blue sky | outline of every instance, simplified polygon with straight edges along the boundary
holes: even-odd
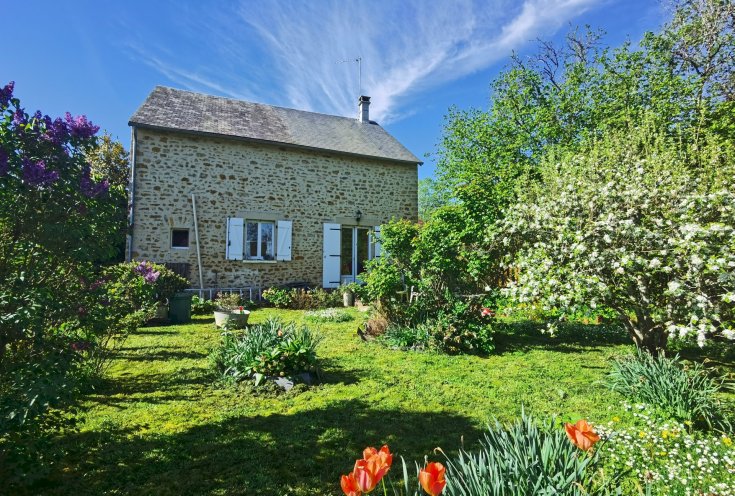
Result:
[[[88,1],[31,0],[4,4],[4,30],[7,43],[0,70],[0,83],[16,80],[16,93],[28,110],[39,109],[53,116],[66,112],[82,113],[129,146],[128,118],[157,84],[294,108],[341,115],[357,115],[358,67],[352,60],[362,56],[362,93],[372,96],[371,115],[426,163],[420,170],[420,178],[433,174],[433,159],[424,155],[433,152],[441,134],[443,118],[450,106],[487,108],[490,81],[507,65],[511,52],[530,53],[537,38],[558,40],[574,25],[589,25],[606,30],[605,44],[616,46],[628,39],[636,43],[645,31],[657,29],[665,19],[665,11],[657,0],[555,0],[421,1],[417,0],[353,1],[233,1]]]

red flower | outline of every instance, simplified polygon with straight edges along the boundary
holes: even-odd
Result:
[[[600,436],[594,431],[584,419],[580,419],[576,424],[565,423],[566,432],[572,443],[580,449],[584,451],[590,450],[594,444],[600,440]]]
[[[481,313],[482,317],[493,316],[495,315],[495,312],[489,308],[485,307],[483,307],[481,311]]]
[[[432,462],[427,464],[425,468],[420,471],[419,476],[419,481],[423,489],[431,496],[438,496],[443,490],[446,484],[445,476],[445,467],[440,463],[436,462]]]
[[[360,488],[355,477],[354,473],[351,473],[347,475],[342,475],[341,480],[341,487],[343,491],[346,496],[361,496]]]

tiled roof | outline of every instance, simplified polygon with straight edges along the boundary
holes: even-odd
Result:
[[[129,125],[221,136],[227,136],[262,142],[267,142],[412,163],[422,162],[375,122],[364,123],[356,119],[297,110],[191,92],[157,85],[130,119]]]

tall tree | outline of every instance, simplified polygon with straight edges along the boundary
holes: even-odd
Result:
[[[129,154],[121,143],[113,139],[107,132],[97,139],[96,145],[85,153],[85,157],[90,165],[92,176],[96,178],[106,178],[110,186],[110,193],[114,200],[117,231],[115,243],[116,255],[112,258],[116,261],[121,261],[125,259],[126,229],[128,212],[129,184],[130,175]]]

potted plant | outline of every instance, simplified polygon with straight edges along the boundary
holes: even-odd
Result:
[[[341,286],[341,289],[343,297],[343,303],[344,307],[350,307],[354,306],[355,295],[359,289],[359,285],[354,282],[350,282],[352,283],[345,284]]]
[[[215,307],[214,316],[216,326],[222,328],[245,328],[250,314],[250,311],[244,309],[241,303],[239,294],[233,293],[219,293],[215,299]]]

